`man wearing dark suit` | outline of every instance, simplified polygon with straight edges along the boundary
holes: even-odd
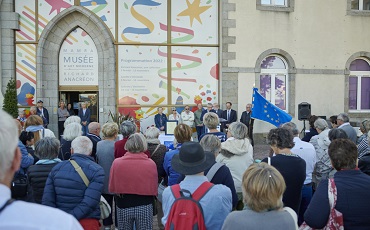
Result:
[[[215,114],[215,110],[211,108],[213,108],[213,105],[210,103],[207,104],[207,109],[202,111],[202,113],[200,119],[202,122],[203,120],[203,118],[206,113],[210,112],[214,112]]]
[[[86,108],[86,104],[87,103],[83,102],[81,103],[81,107],[79,111],[78,115],[81,119],[81,122],[83,134],[85,137],[88,132],[88,126],[90,122],[91,118],[91,113],[89,108]]]
[[[253,130],[254,120],[255,119],[251,118],[252,111],[251,109],[252,105],[251,104],[247,104],[246,107],[246,111],[243,112],[241,118],[240,117],[240,122],[241,122],[247,126],[248,128],[248,136],[251,140],[252,147],[253,145],[254,147],[253,134]]]
[[[214,103],[213,105],[213,109],[214,109],[216,114],[217,114],[219,118],[221,118],[223,110],[222,111],[219,107],[219,104],[218,103]]]
[[[226,128],[228,128],[230,124],[237,121],[237,112],[235,110],[231,109],[232,104],[231,102],[227,102],[226,105],[226,110],[223,111],[221,117],[226,120],[226,121],[222,123],[223,128],[223,132]]]
[[[96,156],[97,144],[100,140],[101,142],[100,133],[100,129],[101,131],[100,124],[97,122],[91,122],[88,126],[88,131],[89,131],[86,135],[92,142],[93,143],[93,147],[91,155],[94,159],[96,162]]]
[[[43,101],[41,100],[40,99],[37,103],[37,110],[36,114],[40,116],[43,120],[43,125],[46,129],[49,123],[49,114],[47,109],[43,107]]]
[[[156,127],[161,131],[165,131],[166,124],[167,120],[167,116],[164,114],[163,113],[163,109],[162,107],[158,107],[158,114],[155,115],[154,119]]]

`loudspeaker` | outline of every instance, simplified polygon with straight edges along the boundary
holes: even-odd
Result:
[[[306,102],[301,102],[303,103],[298,104],[298,120],[307,120],[311,114],[311,104],[310,104]]]

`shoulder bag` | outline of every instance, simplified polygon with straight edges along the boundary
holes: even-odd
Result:
[[[108,218],[111,213],[111,208],[110,206],[103,196],[102,197],[101,195],[99,204],[101,213],[101,219],[105,219]],[[89,181],[82,169],[75,160],[70,160],[71,163],[84,182],[87,188],[89,184]]]

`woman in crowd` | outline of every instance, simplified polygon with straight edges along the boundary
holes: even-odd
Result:
[[[177,112],[176,107],[172,107],[171,109],[172,113],[169,115],[168,120],[175,120],[179,122],[180,124],[181,122],[181,117],[179,113]]]
[[[174,155],[179,153],[179,149],[181,148],[182,144],[186,142],[191,141],[192,131],[192,130],[188,125],[184,124],[181,124],[177,125],[174,131],[174,134],[177,145],[176,144],[176,149],[169,151],[165,154],[164,160],[163,167],[168,177],[168,186],[171,186],[177,183],[177,182],[179,175],[180,174],[175,171],[174,171],[171,165],[172,158]]]
[[[127,141],[125,146],[128,152],[122,157],[115,159],[111,168],[109,184],[109,192],[116,194],[115,198],[117,209],[118,229],[134,229],[134,223],[136,228],[137,229],[146,229],[151,230],[153,227],[153,212],[155,197],[157,194],[158,180],[156,164],[143,152],[147,149],[147,144],[144,136],[138,132],[130,136]]]
[[[350,139],[337,139],[330,144],[328,152],[332,165],[337,171],[334,176],[334,182],[336,187],[337,199],[335,209],[343,214],[344,229],[369,229],[370,223],[370,219],[368,216],[368,212],[370,205],[370,201],[368,191],[370,191],[370,177],[359,170],[356,169],[358,155],[356,146]],[[328,199],[328,180],[323,180],[318,187],[304,216],[305,221],[311,228],[321,229],[326,225],[329,219],[330,211],[330,207]]]
[[[160,142],[158,138],[160,133],[159,129],[155,127],[149,127],[146,131],[146,140],[148,144],[148,151],[149,151],[151,155],[151,159],[155,162],[157,168],[158,178],[158,185],[160,182],[164,186],[168,184],[168,180],[167,175],[163,167],[164,157],[166,153],[167,149],[165,145],[160,144]],[[162,203],[160,202],[161,198],[160,197],[157,201],[157,208],[158,212],[157,217],[158,225],[159,229],[164,229],[164,227],[162,223],[161,224],[161,219],[163,216]]]
[[[201,103],[197,104],[197,106],[198,109],[194,112],[194,122],[196,129],[197,133],[197,137],[199,141],[202,134],[203,127],[203,123],[200,119],[203,111],[203,107]]]
[[[136,133],[137,129],[137,127],[135,123],[131,121],[125,120],[127,121],[122,122],[120,126],[121,135],[123,136],[123,139],[115,142],[114,149],[114,157],[117,158],[121,157],[125,155],[127,151],[125,147],[125,145],[130,135]],[[145,152],[150,159],[150,153],[146,150]]]
[[[286,188],[283,176],[273,167],[263,162],[261,163],[252,164],[245,172],[243,176],[243,198],[246,208],[242,211],[234,211],[228,215],[223,225],[222,229],[225,230],[264,229],[268,230],[272,229],[297,230],[297,215],[291,208],[283,208],[282,196]]]
[[[316,129],[315,130],[314,122],[320,117],[314,116],[316,115],[311,115],[308,120],[309,122],[310,127],[309,132],[305,134],[305,135],[302,139],[302,141],[310,142],[311,138],[316,135],[318,135],[318,133]]]
[[[219,118],[217,114],[212,112],[209,112],[204,115],[203,120],[204,124],[209,131],[208,132],[201,135],[199,139],[201,141],[204,136],[209,135],[214,135],[218,137],[221,142],[225,142],[227,138],[226,134],[217,130],[217,126],[219,125]]]
[[[303,184],[306,177],[306,162],[296,154],[292,153],[291,149],[294,147],[293,136],[292,132],[287,129],[283,128],[279,128],[275,129],[271,129],[268,135],[268,142],[273,150],[276,156],[270,158],[266,158],[262,161],[270,164],[276,168],[282,175],[285,181],[287,187],[283,195],[283,200],[284,206],[292,208],[298,216],[301,200],[301,193]]]
[[[365,154],[366,154],[370,152],[370,147],[368,143],[369,136],[370,130],[370,121],[368,120],[366,120],[361,123],[361,127],[360,130],[362,131],[363,135],[359,138],[360,142],[358,144],[358,156],[360,160]]]
[[[78,123],[80,124],[81,122],[81,118],[78,116],[73,116],[75,115],[68,117],[64,123],[64,128],[66,128],[66,126],[72,123]]]
[[[34,163],[36,163],[39,159],[35,156],[34,152],[35,152],[33,148],[31,147],[35,144],[34,139],[34,134],[32,132],[22,131],[19,138],[20,140],[26,148],[27,152],[34,158]]]
[[[35,154],[39,159],[36,164],[29,167],[28,171],[28,175],[29,183],[31,187],[33,200],[37,203],[41,204],[45,185],[47,179],[49,174],[53,167],[61,161],[58,157],[58,154],[60,146],[60,142],[55,138],[49,137],[45,137],[37,142],[35,145]]]
[[[319,134],[313,137],[310,142],[314,147],[316,151],[316,162],[313,173],[312,181],[314,184],[314,188],[316,188],[322,179],[323,180],[329,178],[329,175],[333,169],[331,165],[328,153],[328,147],[330,143],[330,140],[328,136],[330,130],[327,123],[324,119],[319,118],[314,122],[314,126]]]
[[[58,158],[62,160],[66,160],[70,159],[71,155],[70,148],[71,150],[71,144],[73,140],[77,137],[82,136],[82,127],[80,123],[76,123],[74,122],[69,124],[65,127],[63,135],[61,139],[61,145]]]
[[[185,111],[181,112],[181,119],[183,123],[188,125],[189,127],[193,128],[194,126],[194,114],[191,110],[190,112],[190,107],[187,105],[186,105],[184,110]]]
[[[70,103],[67,104],[67,109],[69,113],[70,117],[71,116],[75,115],[75,113],[72,107],[72,104]]]
[[[239,202],[236,209],[239,210],[243,209],[242,194],[242,178],[243,174],[248,167],[253,163],[253,148],[248,137],[248,128],[243,123],[239,122],[234,122],[229,125],[227,136],[228,139],[225,142],[221,143],[221,153],[217,156],[216,161],[224,164],[230,169],[233,179]],[[209,114],[211,113],[207,113],[206,116]]]
[[[34,134],[34,141],[35,143],[41,139],[45,137],[55,137],[54,133],[50,130],[46,128],[44,128],[43,124],[43,120],[40,116],[36,115],[33,115],[29,116],[25,123],[25,130],[29,132],[33,132]]]
[[[332,129],[339,127],[338,126],[337,121],[337,117],[338,116],[334,115],[329,118],[331,125]]]
[[[328,132],[328,137],[330,141],[330,142],[336,139],[348,139],[348,135],[346,133],[343,129],[330,129],[329,134]]]
[[[360,170],[364,173],[368,175],[370,175],[370,151],[369,151],[363,155],[358,161],[358,166]],[[368,138],[368,145],[370,145],[370,138]]]
[[[58,124],[59,138],[60,138],[64,131],[64,123],[65,121],[70,115],[66,107],[65,108],[65,103],[64,101],[60,101],[59,106],[60,106],[57,111],[58,119]]]
[[[97,143],[97,148],[96,152],[97,162],[104,170],[105,176],[104,185],[102,195],[107,201],[112,208],[113,202],[113,194],[109,192],[108,186],[109,184],[110,172],[112,164],[114,160],[114,144],[118,134],[118,125],[113,122],[108,122],[103,125],[102,128],[103,139]],[[103,219],[103,224],[106,229],[111,229],[111,225],[113,225],[112,212],[107,219]]]

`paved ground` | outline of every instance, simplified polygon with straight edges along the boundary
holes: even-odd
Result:
[[[258,159],[262,160],[263,159],[269,155],[270,147],[267,145],[255,145],[254,148],[254,159]],[[158,224],[157,221],[157,216],[154,216],[153,219],[153,230],[159,230]],[[104,227],[100,228],[103,230],[104,230]]]

